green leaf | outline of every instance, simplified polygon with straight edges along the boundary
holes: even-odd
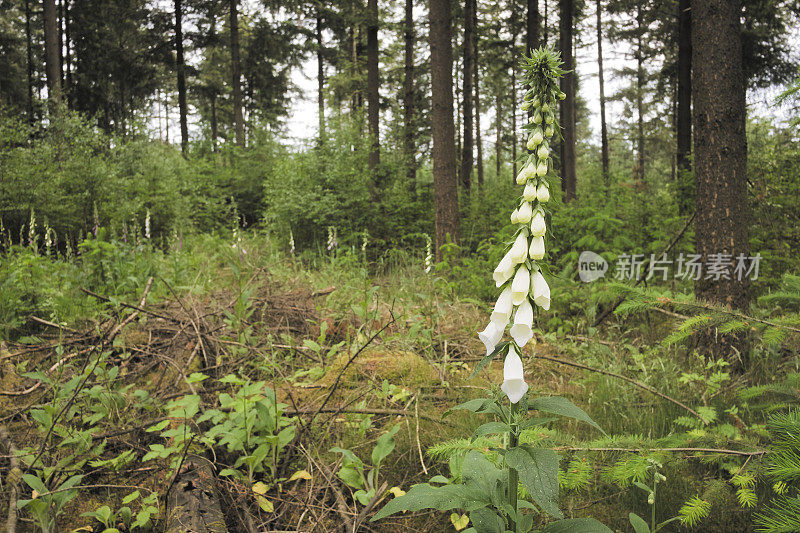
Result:
[[[570,401],[562,397],[544,397],[534,399],[529,402],[529,409],[533,409],[575,419],[586,423],[597,429],[605,434],[598,424],[593,421],[584,411],[576,406]]]
[[[634,513],[629,513],[629,519],[634,529],[635,533],[651,533],[650,527],[648,525],[643,519]]]
[[[134,491],[134,492],[123,498],[122,503],[125,504],[131,503],[133,501],[138,498],[140,494],[139,490]]]
[[[563,516],[558,506],[558,456],[553,450],[538,448],[533,448],[529,446],[519,446],[506,451],[505,460],[508,466],[518,471],[520,480],[536,504],[552,517],[559,518]]]
[[[633,481],[633,485],[639,488],[648,494],[653,492],[653,490],[647,485],[643,483],[638,481]]]
[[[472,435],[471,440],[472,441],[482,436],[490,434],[507,433],[511,432],[511,427],[507,424],[500,422],[494,422],[486,423],[478,427]]]
[[[505,533],[505,522],[502,518],[489,508],[480,508],[469,513],[469,518],[476,532],[477,533]]]
[[[499,343],[491,353],[484,356],[475,368],[469,378],[470,380],[475,377],[478,373],[490,363],[493,358],[497,355],[505,348],[509,345],[509,341],[504,341]]]
[[[35,490],[40,494],[48,492],[47,488],[39,478],[31,474],[23,474],[22,478],[29,486]]]
[[[540,533],[613,533],[613,531],[595,519],[591,518],[579,518],[577,519],[566,519],[553,522],[544,527]]]
[[[405,511],[418,511],[424,509],[435,509],[441,511],[466,508],[470,507],[470,502],[477,503],[476,497],[482,495],[479,493],[475,494],[464,485],[446,485],[439,487],[434,487],[428,484],[414,485],[405,495],[390,500],[371,520],[373,522],[398,512]],[[489,503],[487,498],[481,504],[473,508],[478,508]]]
[[[396,424],[393,428],[379,437],[371,455],[372,463],[374,466],[378,466],[380,462],[388,456],[395,448],[394,435],[399,431],[400,426]]]

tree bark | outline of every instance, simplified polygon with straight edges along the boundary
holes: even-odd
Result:
[[[539,45],[539,31],[540,21],[538,0],[527,0],[526,27],[526,46],[525,55],[530,54],[532,49],[536,49]],[[533,115],[534,110],[530,109],[528,113],[529,120]]]
[[[26,42],[27,64],[27,86],[28,92],[27,111],[29,124],[33,126],[35,119],[33,101],[34,96],[33,81],[33,64],[32,41],[31,15],[30,0],[25,0],[25,20]]]
[[[62,0],[63,10],[64,32],[64,52],[65,84],[63,90],[69,104],[71,98],[72,76],[72,70],[70,30],[70,9],[69,0]]]
[[[747,276],[738,279],[734,272],[737,256],[741,254],[746,257],[750,255],[747,198],[747,179],[746,175],[747,153],[745,124],[746,108],[745,100],[746,90],[742,61],[742,45],[740,29],[741,3],[735,0],[692,0],[692,63],[694,67],[692,85],[696,195],[696,220],[695,225],[696,253],[701,255],[704,266],[716,258],[711,254],[732,254],[732,260],[718,256],[719,263],[730,269],[730,279],[721,278],[717,280],[705,278],[695,281],[695,297],[747,312],[750,302],[749,280]],[[708,333],[699,337],[700,350],[712,356],[726,358],[736,369],[746,357],[747,339],[742,335]]]
[[[453,119],[453,61],[451,37],[451,7],[450,0],[429,0],[430,28],[429,34],[431,54],[431,89],[432,93],[431,108],[433,146],[432,152],[434,182],[436,261],[442,260],[442,247],[447,241],[448,236],[454,242],[459,242],[458,186],[457,181],[454,140],[455,134]]]
[[[471,178],[473,166],[473,108],[472,104],[474,75],[473,68],[473,54],[474,50],[473,31],[474,17],[472,13],[473,0],[465,0],[464,21],[463,60],[462,88],[463,102],[463,142],[461,156],[461,170],[460,175],[462,187],[465,193],[469,194],[471,187]]]
[[[414,43],[415,39],[413,15],[413,0],[405,0],[404,39],[404,68],[403,107],[404,129],[403,136],[407,186],[413,199],[416,195],[416,151],[414,129]]]
[[[495,126],[496,126],[495,154],[496,160],[496,178],[499,179],[501,173],[502,161],[502,114],[503,110],[502,109],[501,96],[498,91],[495,96],[496,120]]]
[[[478,40],[478,9],[477,0],[472,0],[473,6],[472,12],[473,16],[473,29],[474,33],[473,38],[474,47],[473,58],[474,82],[475,102],[474,100],[475,116],[475,139],[477,147],[477,175],[479,188],[483,189],[484,179],[483,150],[480,116],[481,111],[480,100],[479,75],[479,62],[478,55],[479,51]]]
[[[245,147],[245,141],[244,122],[242,104],[240,51],[238,17],[238,0],[230,0],[230,34],[231,56],[232,88],[234,119],[234,124],[236,144],[241,147]]]
[[[49,97],[56,102],[60,102],[61,98],[61,74],[60,55],[58,41],[58,33],[57,12],[54,0],[43,0],[43,10],[45,45],[45,51],[46,73],[48,92]]]
[[[64,86],[64,70],[63,72],[64,60],[63,50],[64,42],[64,33],[63,29],[64,17],[64,0],[58,0],[57,7],[58,42],[59,70],[59,79],[62,90]]]
[[[560,80],[561,90],[567,95],[561,103],[560,112],[560,118],[563,139],[561,143],[562,188],[565,202],[568,202],[576,197],[575,135],[575,96],[573,44],[573,26],[574,4],[573,0],[560,0],[559,5],[560,14],[559,29],[560,48],[563,64],[563,68],[567,71]]]
[[[637,24],[637,49],[635,54],[637,63],[636,86],[637,126],[637,162],[634,174],[643,184],[645,176],[645,159],[644,146],[645,142],[644,133],[643,107],[644,75],[644,50],[643,37],[644,33],[642,8],[640,3],[638,3],[636,16]]]
[[[603,37],[602,28],[602,0],[596,0],[596,7],[597,44],[598,56],[598,70],[601,126],[601,156],[602,174],[606,188],[610,185],[609,166],[609,153],[607,129],[606,116],[606,102],[604,88],[604,75],[603,62],[602,41]]]
[[[211,97],[211,132],[212,148],[212,152],[216,152],[217,150],[218,129],[217,106],[217,95],[215,92]]]
[[[182,20],[183,16],[182,7],[182,0],[174,0],[175,20],[175,39],[176,61],[177,80],[180,128],[181,134],[181,151],[184,157],[187,157],[188,147],[188,131],[186,82],[183,43]]]
[[[368,0],[367,55],[367,87],[368,109],[368,124],[371,141],[371,148],[369,156],[369,169],[374,172],[380,161],[379,114],[379,82],[378,17],[378,11],[377,0]],[[373,173],[373,180],[377,183],[381,181]]]
[[[323,49],[321,8],[319,4],[316,9],[316,40],[317,54],[318,108],[319,134],[320,144],[324,144],[325,134],[325,113],[324,90],[324,64]]]
[[[680,214],[685,214],[689,211],[690,183],[687,173],[691,171],[691,151],[692,137],[691,124],[692,62],[691,9],[690,0],[679,0],[678,54],[677,62],[676,147],[676,161],[679,198],[678,206]]]
[[[512,184],[516,184],[517,168],[517,144],[518,140],[517,133],[517,84],[516,75],[517,61],[516,54],[517,34],[512,32],[512,62],[511,67],[512,117],[512,173],[511,180]]]

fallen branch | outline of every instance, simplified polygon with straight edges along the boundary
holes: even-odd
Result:
[[[683,448],[679,447],[675,448],[624,448],[618,447],[604,448],[600,447],[596,448],[588,447],[565,447],[557,447],[551,448],[555,451],[580,451],[603,452],[626,452],[630,453],[661,452],[706,453],[714,453],[728,455],[734,455],[747,457],[762,456],[770,452],[766,450],[762,450],[750,452],[738,450],[711,448]]]
[[[323,413],[350,414],[396,415],[399,416],[409,416],[410,414],[407,410],[403,409],[355,408],[330,407],[319,409],[299,409],[287,408],[283,413],[289,416],[294,416],[314,414],[316,416]],[[446,422],[436,418],[420,414],[419,418],[434,422],[446,424]]]

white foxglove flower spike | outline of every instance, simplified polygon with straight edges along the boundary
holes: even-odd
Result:
[[[501,294],[498,299],[491,315],[491,322],[494,323],[498,330],[503,331],[510,320],[513,308],[512,295],[512,291],[510,287],[507,287]]]
[[[545,311],[549,310],[550,306],[550,289],[541,271],[536,271],[531,277],[531,291],[535,303]]]
[[[520,265],[517,270],[512,282],[511,291],[512,303],[515,305],[519,305],[527,298],[530,286],[530,275],[529,271],[525,265]]]
[[[510,251],[511,259],[514,264],[518,264],[523,262],[526,260],[528,253],[528,243],[527,238],[524,232],[520,232],[514,242]]]
[[[547,165],[546,161],[540,161],[537,166],[536,169],[536,175],[539,176],[543,176],[547,174]]]
[[[544,258],[545,252],[545,246],[543,237],[539,236],[540,237],[533,237],[530,244],[529,251],[529,255],[530,259],[535,260],[540,260]]]
[[[499,326],[494,322],[490,321],[484,330],[478,333],[480,339],[484,344],[487,351],[487,355],[489,355],[495,350],[496,346],[502,337],[504,332],[505,326]]]
[[[539,202],[544,203],[548,202],[550,198],[549,187],[544,183],[540,183],[536,190],[536,197]]]
[[[522,362],[513,345],[509,345],[509,350],[504,362],[504,380],[501,386],[501,390],[507,395],[511,403],[515,404],[519,402],[527,391],[528,386],[524,379],[524,374]]]
[[[545,235],[546,231],[546,224],[543,213],[537,210],[537,212],[533,216],[531,220],[531,234],[535,237],[541,237]]]
[[[531,221],[532,213],[532,206],[530,202],[525,202],[519,207],[518,214],[518,223],[522,224],[526,224]]]
[[[497,287],[499,287],[514,275],[514,264],[511,258],[511,251],[508,251],[502,259],[494,271],[493,276]]]
[[[514,323],[510,330],[510,333],[516,343],[520,348],[525,346],[533,336],[532,326],[533,322],[533,309],[529,299],[527,297],[517,309],[514,318]]]
[[[523,193],[523,199],[527,202],[531,202],[537,198],[537,193],[538,189],[534,182],[530,181],[526,183]]]

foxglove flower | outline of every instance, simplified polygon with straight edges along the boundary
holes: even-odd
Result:
[[[527,202],[531,202],[537,198],[537,192],[538,190],[536,185],[530,180],[525,186],[523,193],[523,199]]]
[[[520,232],[515,240],[509,253],[511,254],[511,259],[514,264],[518,264],[524,262],[527,257],[528,247],[528,243],[526,235],[522,232]]]
[[[518,224],[519,222],[519,211],[520,210],[516,209],[511,213],[510,219],[512,224]]]
[[[530,275],[529,271],[525,265],[520,265],[512,281],[511,290],[512,303],[515,305],[520,305],[527,297],[530,286]]]
[[[491,315],[491,322],[495,324],[500,331],[503,331],[510,319],[513,309],[512,296],[512,292],[511,288],[506,288],[501,294],[498,299]]]
[[[549,148],[545,145],[547,144],[542,144],[538,149],[537,154],[539,158],[544,159],[548,157],[549,155]]]
[[[510,330],[510,333],[515,342],[520,348],[524,347],[533,336],[532,326],[533,322],[533,309],[528,297],[520,304],[514,316],[514,323]]]
[[[536,175],[539,176],[543,176],[547,174],[547,165],[546,161],[542,160],[538,164],[536,168]]]
[[[511,258],[511,251],[509,250],[500,262],[494,271],[493,276],[497,287],[499,287],[514,275],[514,264]]]
[[[536,197],[539,202],[544,203],[548,202],[550,198],[549,187],[543,182],[538,185],[536,192]]]
[[[532,213],[532,208],[531,203],[525,202],[518,208],[518,215],[517,219],[519,224],[526,224],[531,221]]]
[[[544,238],[540,236],[532,238],[529,249],[529,253],[530,259],[535,260],[542,260],[545,254],[545,249]]]
[[[535,175],[536,171],[535,167],[531,164],[527,164],[518,174],[516,180],[518,185],[524,184],[527,180],[531,178]]]
[[[504,380],[501,386],[501,390],[507,395],[511,403],[515,404],[519,402],[527,391],[528,386],[524,379],[524,375],[522,362],[513,345],[510,345],[504,364]]]
[[[546,311],[550,309],[550,289],[541,271],[536,271],[531,277],[531,291],[535,303]]]
[[[535,237],[540,237],[545,235],[546,231],[546,224],[543,213],[537,210],[537,211],[533,216],[531,222],[531,234]]]
[[[495,350],[496,346],[502,337],[503,335],[505,326],[499,326],[494,322],[490,321],[484,330],[478,333],[480,339],[484,344],[487,351],[487,355],[489,355]]]

